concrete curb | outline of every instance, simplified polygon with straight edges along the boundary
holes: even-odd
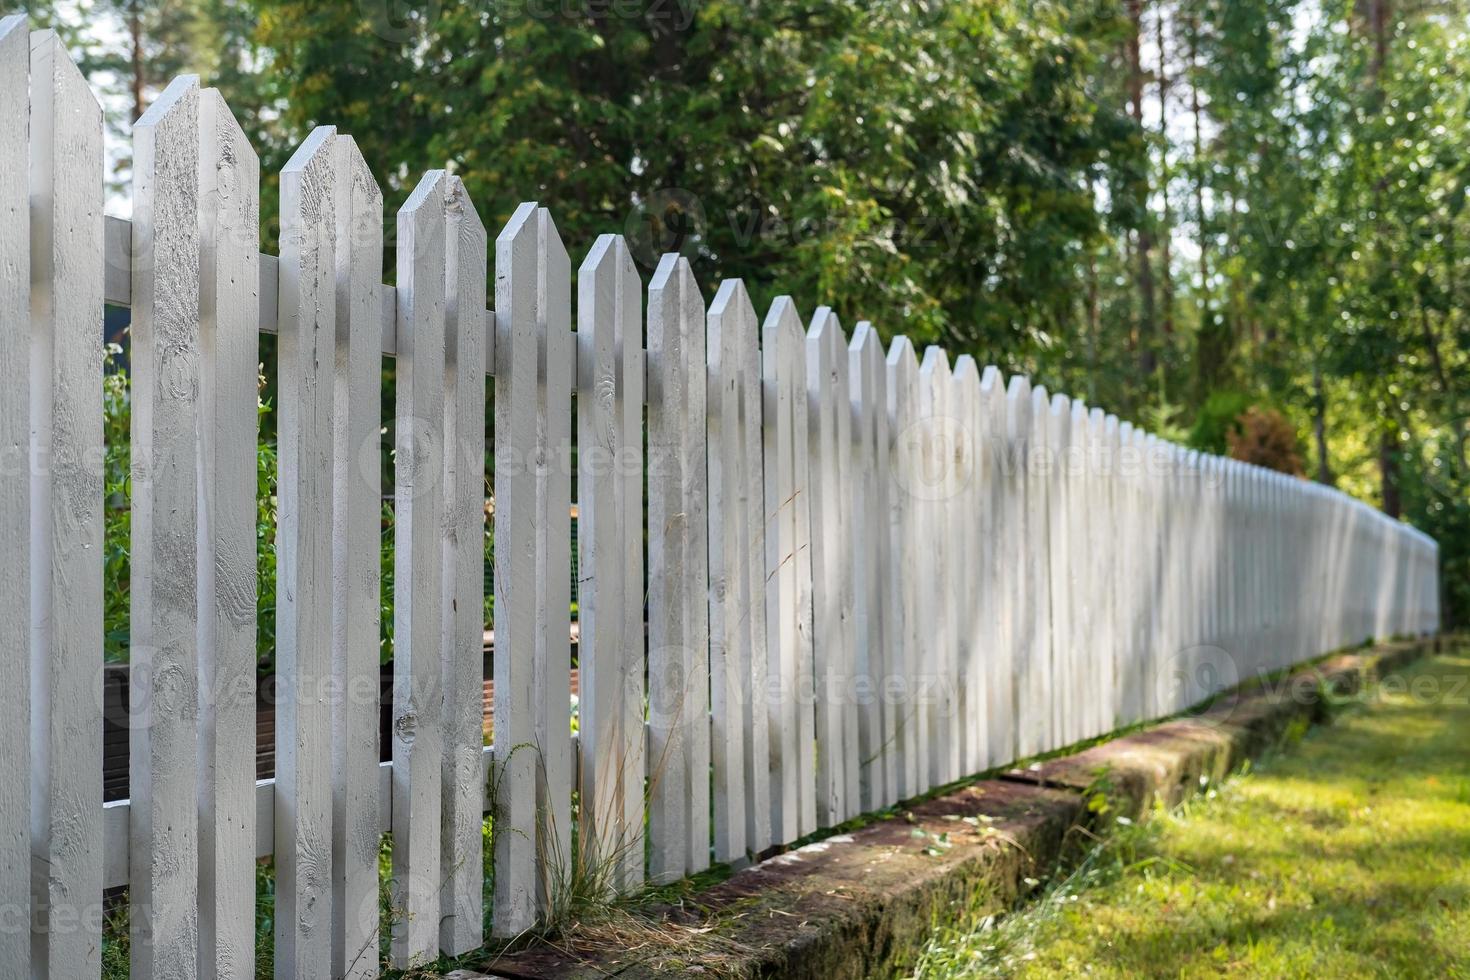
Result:
[[[1324,719],[1330,697],[1346,697],[1431,650],[1442,649],[1438,639],[1386,644],[1359,652],[1339,654],[1217,700],[1193,716],[1170,720],[1086,749],[983,780],[911,807],[902,819],[886,819],[768,859],[696,895],[685,908],[666,910],[667,930],[656,941],[621,947],[539,948],[485,962],[488,976],[513,978],[664,978],[697,974],[744,977],[821,978],[890,975],[910,968],[936,922],[964,922],[1011,908],[1062,860],[1068,848],[1107,830],[1089,805],[1100,792],[1109,800],[1108,826],[1115,816],[1144,817],[1158,801],[1172,806],[1280,742],[1289,731]],[[487,976],[460,970],[455,980]]]

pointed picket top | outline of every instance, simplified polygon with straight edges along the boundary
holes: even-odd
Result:
[[[752,326],[756,321],[756,314],[743,280],[737,279],[729,279],[722,281],[708,310],[710,367],[713,372],[724,364],[724,356],[739,351],[738,341],[754,331]]]
[[[1006,389],[1007,415],[1007,435],[1009,439],[1025,438],[1027,423],[1030,417],[1029,412],[1031,404],[1031,382],[1027,375],[1011,375],[1008,380]]]

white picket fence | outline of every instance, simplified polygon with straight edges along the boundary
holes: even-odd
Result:
[[[135,126],[132,223],[103,217],[102,119],[95,99],[56,38],[13,17],[0,22],[0,534],[8,561],[0,598],[0,975],[68,978],[98,976],[104,889],[129,887],[133,977],[253,976],[256,858],[274,857],[277,977],[377,976],[381,834],[392,831],[391,963],[402,967],[483,943],[482,820],[493,815],[493,935],[507,938],[534,926],[567,890],[574,848],[619,891],[737,861],[974,773],[1184,708],[1237,681],[1362,639],[1438,629],[1437,545],[1423,534],[1331,489],[1174,446],[1094,408],[932,346],[923,352],[820,307],[808,323],[788,296],[760,319],[741,281],[722,282],[709,307],[684,258],[665,255],[645,288],[622,237],[598,238],[574,278],[549,210],[524,204],[494,243],[494,313],[486,312],[488,237],[456,176],[430,171],[396,215],[396,287],[382,286],[383,196],[349,136],[318,128],[281,173],[281,257],[258,254],[258,161],[218,93],[181,77]],[[102,805],[102,318],[104,302],[132,307],[132,799]],[[258,333],[280,334],[277,777],[255,781],[255,466]],[[380,356],[396,356],[393,760],[377,762]],[[481,739],[485,376],[494,378],[495,747]],[[580,719],[570,724],[570,509],[574,476],[579,516]]]

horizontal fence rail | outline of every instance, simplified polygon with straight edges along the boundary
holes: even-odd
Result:
[[[258,881],[272,874],[275,975],[285,978],[370,977],[467,951],[563,917],[575,896],[607,898],[764,853],[981,771],[1181,710],[1239,682],[1366,639],[1439,629],[1438,545],[1424,534],[1330,488],[1174,445],[1080,400],[900,335],[783,297],[759,311],[738,279],[704,292],[683,256],[664,255],[646,284],[622,236],[601,235],[575,268],[548,208],[525,203],[492,242],[459,178],[431,170],[395,214],[395,285],[383,284],[384,196],[349,134],[317,128],[281,172],[281,256],[259,251],[260,166],[222,97],[189,75],[173,82],[134,129],[133,220],[104,217],[102,121],[97,102],[55,35],[0,19],[0,452],[0,541],[12,565],[0,588],[0,734],[13,749],[0,758],[0,976],[98,977],[105,945],[127,940],[132,977],[253,977]],[[102,325],[105,305],[131,308],[128,799],[104,803]],[[257,780],[257,375],[263,334],[279,337],[265,370],[278,389],[273,776]],[[494,659],[483,653],[486,557],[493,561]],[[385,406],[394,420],[391,476],[380,466]],[[377,662],[382,617],[392,623],[392,665]],[[114,934],[104,910],[128,903],[128,936]],[[385,507],[391,511],[391,587],[384,578]],[[391,406],[384,404],[382,357],[394,357]],[[493,687],[493,747],[483,717]]]

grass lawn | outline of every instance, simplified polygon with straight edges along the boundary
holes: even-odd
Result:
[[[1064,877],[1037,885],[1038,898],[1015,914],[972,931],[942,931],[933,938],[916,975],[923,978],[1002,975],[1031,976],[1470,977],[1470,651],[1461,651],[1414,664],[1264,762],[1172,813],[1158,814],[1142,826],[1124,825]]]

